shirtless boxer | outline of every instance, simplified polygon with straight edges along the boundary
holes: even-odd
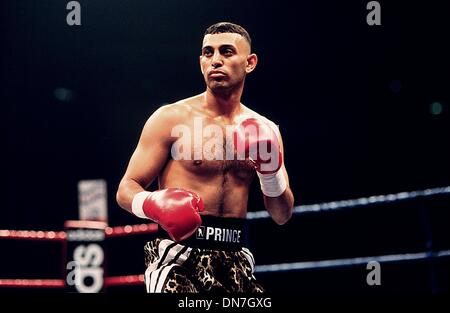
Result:
[[[254,260],[250,251],[242,245],[250,184],[256,175],[259,179],[266,209],[274,221],[281,225],[287,222],[292,214],[294,200],[283,161],[283,146],[280,133],[273,122],[246,107],[240,102],[246,76],[254,70],[258,60],[256,54],[251,53],[251,40],[246,30],[238,25],[226,22],[211,25],[205,32],[200,59],[200,67],[207,87],[204,93],[159,108],[149,117],[117,191],[117,201],[121,207],[139,217],[151,219],[160,225],[160,230],[156,239],[145,245],[147,271],[145,275],[147,292],[264,292],[254,276]],[[152,192],[145,190],[158,177],[159,189]]]

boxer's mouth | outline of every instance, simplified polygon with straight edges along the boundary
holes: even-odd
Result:
[[[225,72],[214,70],[213,70],[209,72],[209,77],[214,78],[222,78],[227,76]]]

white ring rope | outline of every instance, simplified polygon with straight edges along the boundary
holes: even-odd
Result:
[[[445,187],[441,187],[422,190],[407,192],[402,192],[394,194],[382,195],[366,197],[355,199],[337,201],[308,205],[294,206],[293,214],[300,214],[312,212],[318,212],[336,210],[376,204],[390,202],[413,199],[415,198],[443,194],[450,194],[450,185]],[[268,218],[270,214],[265,210],[263,211],[247,212],[247,219],[255,219]]]
[[[358,257],[354,258],[313,261],[286,263],[263,265],[259,265],[255,267],[255,272],[263,273],[264,272],[272,272],[298,270],[339,267],[367,264],[372,261],[383,262],[394,262],[435,258],[450,256],[450,249],[436,252],[427,252],[387,255],[367,257]],[[294,207],[293,214],[300,214],[314,212],[320,212],[345,209],[376,204],[407,200],[417,198],[450,193],[450,186],[441,187],[415,191],[392,194],[373,196],[354,199],[307,205],[302,205]],[[267,211],[247,212],[247,219],[260,219],[270,217]]]
[[[297,262],[291,263],[285,263],[265,265],[260,265],[255,267],[255,272],[263,273],[264,272],[273,272],[297,270],[314,269],[323,268],[342,267],[347,266],[367,264],[372,261],[376,261],[380,263],[386,263],[404,261],[428,259],[450,256],[450,250],[442,250],[444,251],[432,252],[410,253],[405,254],[387,255],[367,257],[362,257],[343,259],[339,259],[316,261]]]

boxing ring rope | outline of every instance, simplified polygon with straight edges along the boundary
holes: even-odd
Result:
[[[311,261],[287,263],[262,265],[255,265],[255,271],[260,273],[324,268],[341,267],[366,264],[371,261],[383,262],[387,263],[392,262],[432,259],[450,256],[450,249],[436,252],[430,251],[425,252],[375,256],[315,261]],[[391,194],[366,197],[361,198],[308,205],[295,206],[293,210],[293,215],[301,215],[307,213],[312,213],[334,211],[359,207],[360,208],[383,203],[402,201],[437,195],[450,194],[450,186],[442,187]],[[247,218],[251,220],[270,218],[268,211],[257,211],[247,213]]]
[[[450,185],[445,187],[441,187],[429,189],[407,192],[402,192],[394,194],[382,195],[358,198],[359,199],[353,199],[316,204],[295,206],[293,210],[293,214],[296,215],[305,213],[330,211],[339,210],[350,208],[361,207],[390,202],[407,200],[435,195],[446,194],[450,194]],[[257,211],[253,212],[248,212],[247,219],[261,219],[270,217],[268,211]]]
[[[65,231],[53,232],[55,231],[40,231],[18,230],[0,230],[0,238],[13,239],[39,240],[52,241],[62,241],[66,240],[67,236]],[[139,234],[154,233],[158,230],[158,225],[154,223],[144,224],[131,225],[112,227],[106,227],[105,234],[107,238],[116,237],[126,236],[130,234]]]
[[[254,271],[259,273],[326,268],[351,266],[366,264],[371,261],[384,262],[394,262],[440,258],[450,256],[450,250],[444,250],[435,252],[431,251],[425,252],[350,258],[346,259],[340,259],[286,263],[262,265],[257,265]],[[400,201],[435,195],[450,194],[450,186],[407,192],[402,192],[394,194],[382,195],[361,198],[308,205],[303,205],[294,207],[293,215],[298,215],[308,213],[334,211],[359,207],[366,207],[377,204],[383,203]],[[66,242],[67,236],[66,232],[44,231],[10,230],[0,230],[0,238],[23,240],[53,241]],[[65,284],[65,280],[53,279],[0,279],[0,287],[17,287],[64,288]],[[105,228],[105,238],[120,237],[137,234],[151,234],[156,232],[159,227],[156,223],[146,224],[130,225]],[[125,276],[107,277],[103,278],[105,287],[114,286],[137,285],[143,285],[144,281],[144,275],[123,275]],[[248,212],[247,217],[250,220],[269,218],[268,211],[257,211],[255,212]]]
[[[0,230],[0,238],[8,239],[25,240],[56,241],[63,242],[67,239],[67,235],[65,231],[61,231],[57,232],[53,231],[41,231],[19,230]],[[0,287],[31,288],[65,288],[65,279],[0,279]],[[105,238],[113,238],[131,235],[148,234],[156,233],[158,229],[158,225],[154,223],[148,224],[126,225],[125,226],[109,227],[105,227]],[[129,275],[110,277],[104,277],[104,287],[132,285],[140,285],[144,283],[144,274],[138,275]]]
[[[63,231],[58,232],[50,231],[37,231],[17,230],[0,230],[0,238],[15,239],[39,240],[52,241],[62,241],[66,240],[66,233]]]
[[[445,251],[433,252],[410,253],[404,254],[388,255],[342,259],[314,261],[300,262],[265,265],[260,265],[255,267],[255,272],[275,272],[297,270],[299,270],[341,267],[357,265],[365,265],[373,261],[381,263],[389,263],[393,262],[417,260],[431,259],[450,256],[450,250],[443,250]]]
[[[33,287],[44,288],[65,288],[65,279],[0,279],[0,287],[18,287],[29,288]],[[105,277],[104,282],[105,287],[121,286],[132,285],[142,285],[144,282],[144,274],[138,275],[128,275],[112,277]]]
[[[39,288],[64,288],[65,286],[65,281],[62,279],[0,279],[0,287],[10,287],[21,288],[19,287],[28,288],[34,287]]]

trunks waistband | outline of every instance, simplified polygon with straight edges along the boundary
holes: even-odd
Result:
[[[228,218],[202,215],[202,224],[192,236],[178,243],[187,246],[197,248],[215,250],[239,250],[243,247],[243,243],[245,238],[246,222],[248,220],[241,218]],[[158,229],[157,236],[161,238],[170,238],[166,231],[160,227]]]

